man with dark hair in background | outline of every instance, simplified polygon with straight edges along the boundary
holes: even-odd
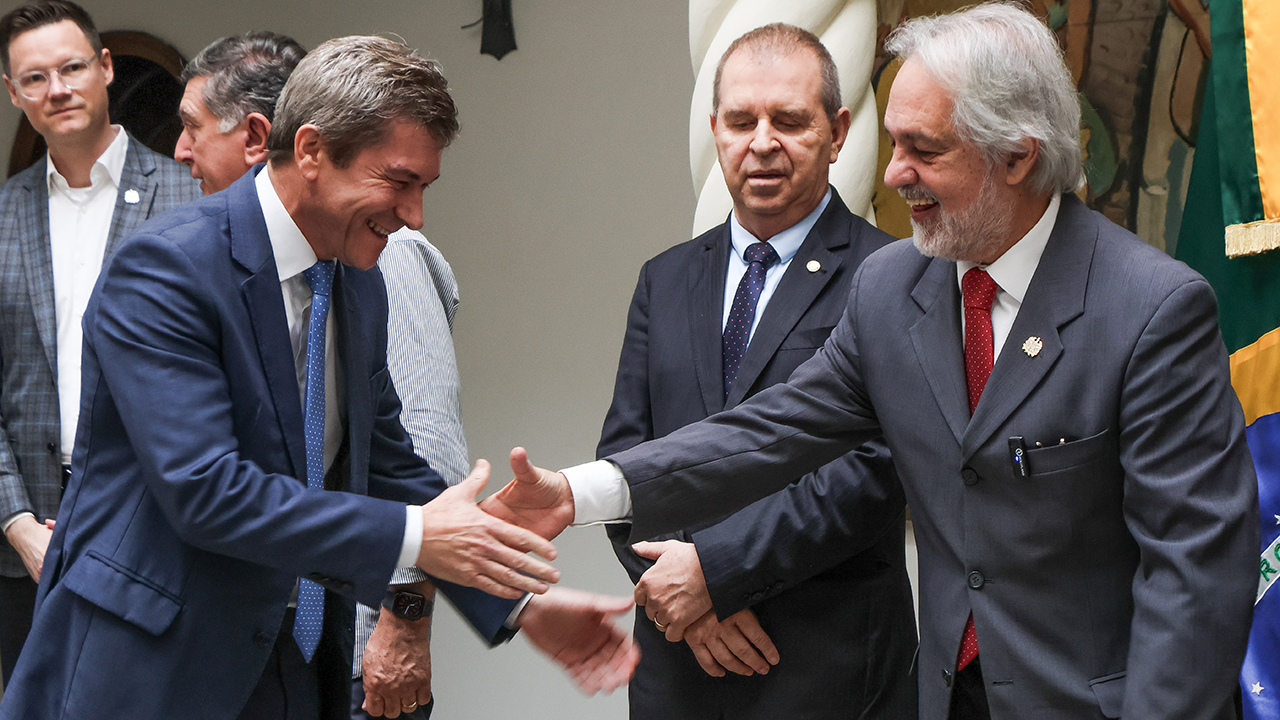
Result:
[[[0,656],[6,685],[29,632],[38,579],[51,533],[47,523],[55,517],[69,470],[80,407],[81,318],[103,261],[142,220],[199,196],[198,188],[172,160],[154,153],[108,119],[108,86],[113,78],[112,60],[87,12],[69,0],[37,0],[15,8],[0,18],[0,53],[11,103],[20,108],[48,146],[47,155],[0,187],[0,400],[0,423],[6,430],[0,442],[0,522],[9,544],[0,546]]]
[[[630,688],[631,717],[637,720],[741,720],[785,717],[899,720],[915,716],[915,678],[911,670],[916,644],[912,597],[904,559],[904,499],[886,446],[877,440],[817,470],[820,497],[804,502],[794,487],[736,513],[631,547],[626,523],[608,527],[615,551],[637,585],[636,637],[643,654]],[[850,212],[828,181],[828,171],[846,140],[851,114],[840,103],[838,72],[827,50],[811,32],[776,23],[747,32],[725,51],[715,75],[711,121],[722,171],[735,204],[729,220],[699,237],[668,250],[644,265],[631,307],[613,398],[597,452],[604,457],[665,434],[736,404],[785,378],[817,350],[840,318],[852,279],[863,259],[893,239]],[[881,490],[875,512],[843,499],[870,487]],[[871,521],[849,523],[844,513],[863,512]]]

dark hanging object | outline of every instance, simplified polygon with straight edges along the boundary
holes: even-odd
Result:
[[[483,23],[482,32],[481,53],[491,55],[500,60],[507,54],[517,48],[514,35],[514,28],[512,19],[511,0],[483,0],[483,15],[480,21],[463,26],[463,30],[474,26],[479,23]]]

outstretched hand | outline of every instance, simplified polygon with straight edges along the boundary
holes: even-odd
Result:
[[[562,666],[584,694],[590,696],[600,692],[609,693],[629,682],[639,661],[640,653],[630,634],[621,629],[613,622],[613,618],[628,612],[633,605],[629,599],[612,597],[568,589],[554,588],[544,595],[532,597],[517,619],[517,623],[531,643],[540,651]]]
[[[532,531],[549,540],[554,538],[573,521],[575,508],[572,493],[564,474],[549,471],[530,464],[525,448],[517,447],[511,451],[510,462],[515,478],[501,490],[487,498],[480,505],[481,509],[507,522]]]
[[[668,641],[675,642],[684,639],[686,628],[713,609],[695,544],[674,540],[659,542],[641,542],[633,545],[633,550],[642,557],[656,561],[641,577],[635,588],[634,598],[637,605],[644,607],[646,616],[656,624]]]
[[[550,560],[555,558],[556,550],[549,541],[530,531],[510,524],[478,508],[475,499],[489,478],[489,463],[480,459],[471,474],[461,483],[448,489],[423,506],[423,538],[416,565],[433,577],[478,589],[496,596],[515,599],[527,592],[537,594],[546,592],[548,583],[558,582],[560,573],[555,568],[526,554],[532,552]]]

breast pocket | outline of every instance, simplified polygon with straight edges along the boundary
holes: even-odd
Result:
[[[1042,478],[1057,473],[1066,473],[1099,461],[1116,458],[1117,454],[1113,432],[1109,428],[1097,434],[1075,441],[1039,448],[1032,448],[1027,451],[1027,458],[1030,471],[1033,476]]]

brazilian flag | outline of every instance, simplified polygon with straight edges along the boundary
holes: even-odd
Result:
[[[1175,255],[1203,274],[1217,292],[1224,340],[1231,355],[1232,381],[1246,416],[1248,442],[1257,470],[1261,516],[1259,586],[1250,643],[1240,680],[1246,719],[1280,720],[1280,588],[1271,588],[1280,577],[1280,249],[1280,161],[1280,0],[1210,0],[1213,55],[1203,103],[1195,159]]]

